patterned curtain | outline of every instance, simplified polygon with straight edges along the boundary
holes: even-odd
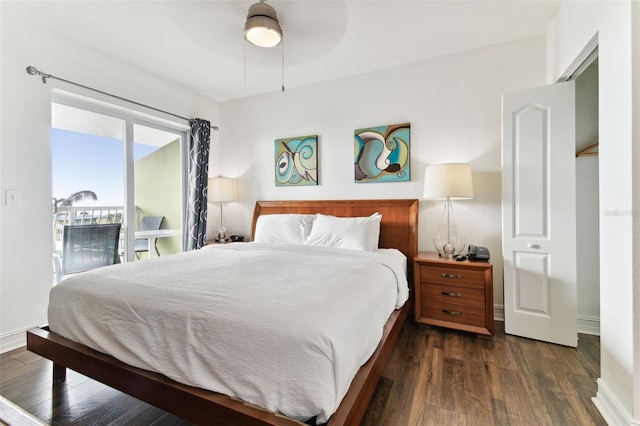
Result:
[[[194,119],[190,121],[191,127],[189,141],[188,178],[188,193],[186,211],[186,223],[187,229],[184,235],[184,245],[186,250],[201,249],[206,243],[207,205],[207,189],[209,154],[210,140],[210,122],[202,119]]]

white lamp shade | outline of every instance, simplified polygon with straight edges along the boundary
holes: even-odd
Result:
[[[236,200],[235,191],[235,184],[233,179],[221,177],[216,177],[208,180],[208,201],[215,202],[228,202]]]
[[[461,163],[445,163],[425,167],[424,190],[423,198],[435,200],[456,200],[469,199],[473,198],[473,189],[470,165]]]

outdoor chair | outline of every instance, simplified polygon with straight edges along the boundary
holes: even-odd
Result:
[[[117,223],[115,224],[79,225],[65,225],[63,232],[63,244],[61,274],[66,275],[82,272],[104,266],[120,263],[120,257],[118,252],[121,224]]]
[[[159,230],[161,226],[165,216],[144,216],[141,221],[139,226],[138,231],[146,231]],[[148,252],[149,242],[147,238],[136,238],[134,247],[135,247],[136,256],[139,258],[139,253],[144,252]],[[158,256],[161,256],[157,247],[157,239],[155,245],[154,243],[154,248]]]

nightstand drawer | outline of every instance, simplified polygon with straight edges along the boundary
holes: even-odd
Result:
[[[478,308],[452,304],[439,304],[435,302],[423,299],[422,306],[422,311],[425,316],[433,319],[469,325],[481,327],[485,327],[485,311],[483,307]]]
[[[429,283],[450,285],[471,287],[480,289],[484,289],[484,272],[481,270],[475,270],[459,268],[448,266],[443,267],[428,265],[430,266],[420,265],[420,279],[423,283],[427,282]]]
[[[477,289],[465,287],[460,287],[452,286],[427,284],[421,283],[421,297],[423,300],[427,299],[438,304],[453,304],[476,308],[480,309],[484,309],[485,303],[485,296],[484,289]]]

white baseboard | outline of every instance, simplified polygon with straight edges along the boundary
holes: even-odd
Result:
[[[583,316],[577,316],[577,327],[578,333],[600,336],[600,318]]]
[[[623,426],[621,425],[640,426],[640,423],[633,420],[628,412],[627,413],[602,380],[603,379],[598,378],[597,381],[598,388],[596,396],[592,398],[592,400],[602,415],[606,422],[610,425]]]
[[[14,331],[0,335],[0,353],[4,353],[21,347],[26,346],[26,333],[27,329]]]
[[[600,319],[595,317],[581,316],[577,316],[577,329],[578,333],[600,336]],[[504,305],[494,305],[494,320],[500,321],[504,321]]]
[[[500,321],[504,321],[504,306],[502,305],[494,305],[494,320]]]

